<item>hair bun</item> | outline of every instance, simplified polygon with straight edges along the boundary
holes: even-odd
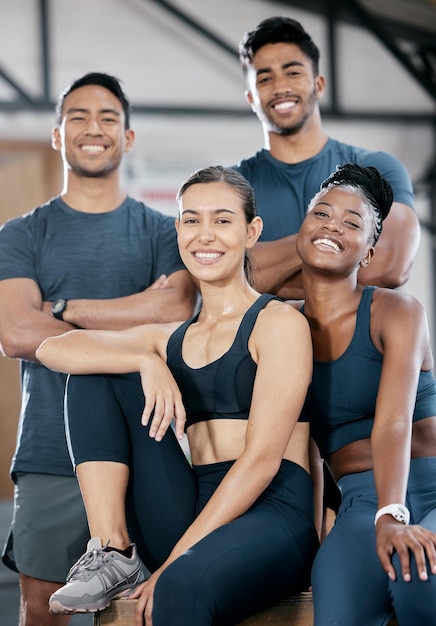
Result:
[[[375,167],[363,167],[353,163],[345,163],[347,164],[338,165],[336,169],[321,185],[321,190],[331,185],[342,185],[347,184],[357,187],[361,187],[372,204],[379,209],[382,219],[385,219],[389,212],[393,201],[393,192],[391,186]]]

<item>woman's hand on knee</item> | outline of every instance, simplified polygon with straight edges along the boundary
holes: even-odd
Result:
[[[403,525],[386,514],[377,523],[377,536],[376,540],[377,552],[383,567],[391,580],[396,581],[396,573],[392,561],[392,555],[396,552],[400,560],[402,577],[408,583],[411,579],[411,555],[413,554],[420,580],[426,581],[429,574],[436,575],[436,534],[420,525]],[[428,573],[427,561],[430,569]]]

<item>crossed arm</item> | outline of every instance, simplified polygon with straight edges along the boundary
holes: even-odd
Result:
[[[182,320],[186,319],[192,315],[195,305],[196,289],[187,271],[181,270],[167,277],[161,277],[158,281],[142,292],[121,298],[98,300],[69,300],[64,321],[55,319],[50,312],[50,303],[43,303],[39,287],[35,281],[27,278],[16,278],[0,281],[0,300],[2,304],[0,311],[0,341],[4,355],[13,358],[36,361],[35,351],[45,338],[64,333],[76,327],[97,328],[126,328],[145,323]]]
[[[163,275],[144,291],[124,297],[108,299],[83,299],[69,300],[62,318],[67,322],[80,328],[95,329],[123,329],[147,323],[168,322],[187,319],[192,316],[195,304],[196,294],[196,288],[187,270],[179,270],[168,277]],[[51,303],[44,302],[43,311],[50,312]]]

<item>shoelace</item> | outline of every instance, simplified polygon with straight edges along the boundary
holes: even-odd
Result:
[[[102,548],[98,549],[95,548],[87,552],[73,565],[68,573],[66,580],[69,581],[73,579],[77,579],[80,580],[86,577],[87,572],[90,570],[97,570],[107,558],[107,553],[103,550],[109,546],[109,540]]]

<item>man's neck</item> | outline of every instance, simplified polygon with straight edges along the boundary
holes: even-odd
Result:
[[[316,156],[320,152],[327,142],[328,136],[324,131],[320,121],[314,120],[310,124],[306,124],[294,134],[285,135],[272,132],[265,129],[265,147],[274,158],[285,163],[293,164],[301,162]]]
[[[64,187],[62,191],[61,196],[65,203],[72,208],[78,211],[89,213],[104,213],[112,211],[119,207],[126,198],[126,193],[122,190],[118,176],[110,176],[98,178],[72,176],[70,171],[66,176]]]

